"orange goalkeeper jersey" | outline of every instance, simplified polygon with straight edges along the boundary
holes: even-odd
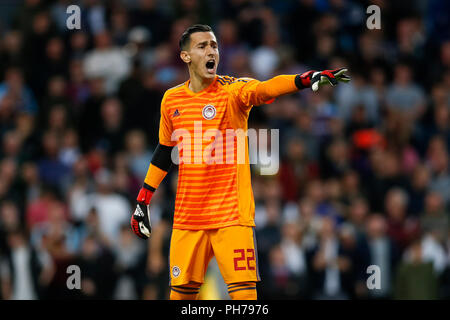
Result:
[[[254,226],[254,200],[251,185],[247,140],[243,138],[244,144],[240,144],[235,134],[238,129],[246,133],[249,113],[252,106],[263,104],[279,94],[274,85],[260,85],[266,83],[248,78],[236,78],[225,76],[216,76],[211,85],[196,94],[189,89],[189,81],[166,91],[162,100],[159,139],[160,144],[168,146],[179,146],[179,166],[173,228],[197,230],[218,228],[235,225]],[[276,83],[283,87],[282,93],[297,91],[294,82],[294,76],[280,76]]]

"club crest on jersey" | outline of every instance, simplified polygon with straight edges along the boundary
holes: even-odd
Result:
[[[216,115],[216,108],[212,105],[208,104],[210,105],[205,105],[202,110],[202,113],[203,117],[207,120],[209,120],[213,119]]]
[[[174,276],[175,278],[179,276],[181,272],[180,268],[177,266],[173,266],[172,271],[173,278]]]

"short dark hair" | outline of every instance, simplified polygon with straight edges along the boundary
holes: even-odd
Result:
[[[213,32],[211,27],[207,25],[201,24],[196,24],[187,28],[183,33],[181,37],[179,42],[180,50],[185,50],[185,48],[189,45],[190,41],[190,35],[197,32]]]

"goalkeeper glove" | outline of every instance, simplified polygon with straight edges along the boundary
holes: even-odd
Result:
[[[344,73],[348,70],[345,68],[339,68],[341,69],[319,71],[311,70],[299,75],[295,79],[295,83],[298,88],[302,89],[311,87],[312,91],[316,91],[323,85],[329,84],[333,86],[338,85],[338,82],[349,82],[351,78]]]
[[[137,203],[136,208],[131,218],[131,226],[134,233],[138,236],[143,239],[148,239],[151,234],[151,229],[150,212],[149,205],[152,195],[153,197],[153,192],[144,186],[141,188],[137,198]]]

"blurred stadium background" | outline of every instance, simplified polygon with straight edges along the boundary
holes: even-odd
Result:
[[[177,176],[174,167],[152,201],[153,237],[144,243],[130,232],[129,221],[135,198],[142,183],[157,140],[160,100],[165,90],[188,79],[187,70],[178,57],[178,39],[185,28],[194,23],[210,24],[218,36],[221,59],[219,74],[248,76],[263,80],[275,75],[300,73],[307,70],[348,66],[353,82],[314,94],[307,90],[252,110],[249,123],[251,128],[275,128],[280,130],[280,171],[274,176],[253,175],[260,271],[259,298],[267,299],[433,299],[450,297],[450,161],[450,5],[449,1],[263,0],[108,0],[24,0],[1,0],[0,11],[0,299],[52,299],[56,298],[109,299],[166,299],[168,295],[168,247]],[[212,260],[201,296],[206,299],[228,299],[216,264]],[[81,30],[66,29],[67,7],[72,4],[81,6]],[[381,30],[368,30],[366,8],[373,3],[381,7]],[[74,264],[81,267],[81,290],[67,290],[67,266]],[[381,267],[381,290],[368,290],[366,267],[375,264]]]

